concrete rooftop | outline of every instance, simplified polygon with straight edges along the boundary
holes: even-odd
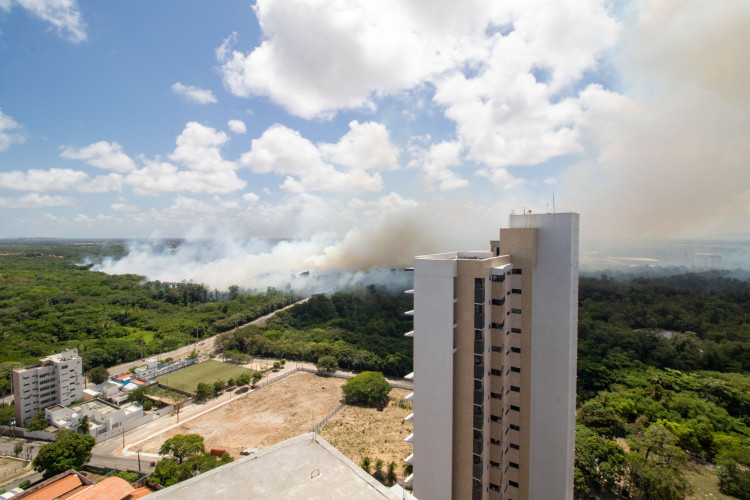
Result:
[[[375,500],[400,500],[401,496],[395,494],[364,471],[319,436],[308,433],[290,439],[249,456],[243,457],[231,463],[152,494],[149,498],[153,500],[195,498],[251,498],[255,500],[270,499],[322,499]]]

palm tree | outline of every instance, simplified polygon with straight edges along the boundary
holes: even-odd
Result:
[[[382,469],[383,469],[384,463],[382,459],[377,459],[375,463],[375,469],[372,475],[375,478],[382,483],[383,482],[385,481],[385,475]]]
[[[397,480],[397,477],[395,471],[397,465],[396,465],[395,461],[393,461],[388,464],[387,468],[386,481],[389,486],[394,484]]]
[[[364,469],[369,475],[370,471],[371,463],[371,459],[366,456],[362,458],[361,465],[362,469]]]

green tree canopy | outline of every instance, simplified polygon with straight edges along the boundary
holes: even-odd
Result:
[[[105,382],[109,376],[108,372],[104,366],[100,365],[91,369],[87,372],[87,376],[90,381],[94,384],[99,384]]]
[[[391,387],[380,372],[365,371],[349,379],[342,387],[346,401],[349,404],[373,407],[381,407],[387,404],[388,395],[391,391]]]
[[[192,455],[205,452],[204,441],[203,435],[195,434],[187,434],[185,435],[177,434],[163,443],[159,450],[159,455],[167,455],[175,459],[181,464],[184,460]]]
[[[42,446],[31,464],[36,471],[42,472],[45,479],[70,469],[76,470],[91,459],[91,451],[95,444],[94,438],[90,436],[83,436],[69,429],[61,429],[57,434],[57,439],[53,442]]]
[[[329,355],[319,356],[316,367],[319,371],[331,373],[335,372],[338,368],[338,363],[335,357]]]

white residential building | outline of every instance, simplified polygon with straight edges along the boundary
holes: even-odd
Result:
[[[413,412],[414,433],[406,439],[413,444],[413,453],[405,460],[413,465],[413,474],[407,480],[417,498],[434,500],[449,499],[573,499],[577,323],[578,264],[578,217],[577,213],[511,215],[509,228],[500,230],[500,240],[491,242],[489,251],[457,252],[414,257],[414,330],[406,335],[414,337]]]
[[[78,355],[76,349],[67,349],[61,353],[42,359],[37,366],[13,371],[13,384],[16,425],[24,425],[35,415],[47,407],[57,404],[64,406],[82,398],[84,381],[82,369],[82,360]]]
[[[89,424],[88,434],[96,437],[104,433],[121,428],[127,422],[143,417],[143,410],[140,404],[131,403],[119,407],[100,400],[93,400],[67,408],[60,405],[55,405],[45,409],[45,416],[50,423],[57,428],[70,428],[77,431],[83,418],[87,416]]]

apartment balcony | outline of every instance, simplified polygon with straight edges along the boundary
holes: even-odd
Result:
[[[408,464],[413,465],[413,460],[414,454],[412,453],[403,461]]]
[[[485,290],[482,288],[476,288],[474,293],[475,297],[474,299],[474,303],[479,304],[484,304],[485,298]]]
[[[404,421],[411,422],[413,422],[414,414],[415,413],[411,413],[406,417],[405,416]]]
[[[407,332],[403,335],[406,337],[414,337],[414,331],[413,330],[411,331]]]
[[[475,390],[474,393],[474,404],[477,405],[482,405],[484,401],[484,391],[482,390]]]
[[[473,467],[473,477],[476,479],[482,479],[483,473],[483,466],[481,462],[478,464],[474,464]]]
[[[483,443],[481,437],[479,438],[481,439],[474,439],[473,442],[473,453],[476,455],[481,455],[483,450]]]
[[[412,392],[405,396],[404,399],[409,401],[413,401],[414,396],[414,392]]]
[[[476,429],[482,429],[484,424],[483,415],[474,415],[473,418],[473,428]]]
[[[405,290],[404,292],[405,294],[409,294],[413,295],[414,293],[414,289],[408,289],[410,290]]]
[[[403,313],[407,316],[414,316],[414,310],[410,310]]]
[[[406,442],[411,443],[413,442],[414,434],[412,433],[403,440]]]
[[[482,380],[484,377],[484,365],[482,364],[475,364],[474,367],[474,378],[477,379]]]
[[[409,486],[411,486],[413,482],[413,474],[412,472],[404,481],[404,483]]]
[[[414,378],[414,372],[412,372],[403,377],[405,378],[403,379],[409,380],[413,380]]]
[[[474,354],[484,354],[485,344],[483,339],[477,340],[475,338],[474,345]]]
[[[474,328],[477,329],[483,329],[485,325],[484,322],[484,314],[474,314]]]

